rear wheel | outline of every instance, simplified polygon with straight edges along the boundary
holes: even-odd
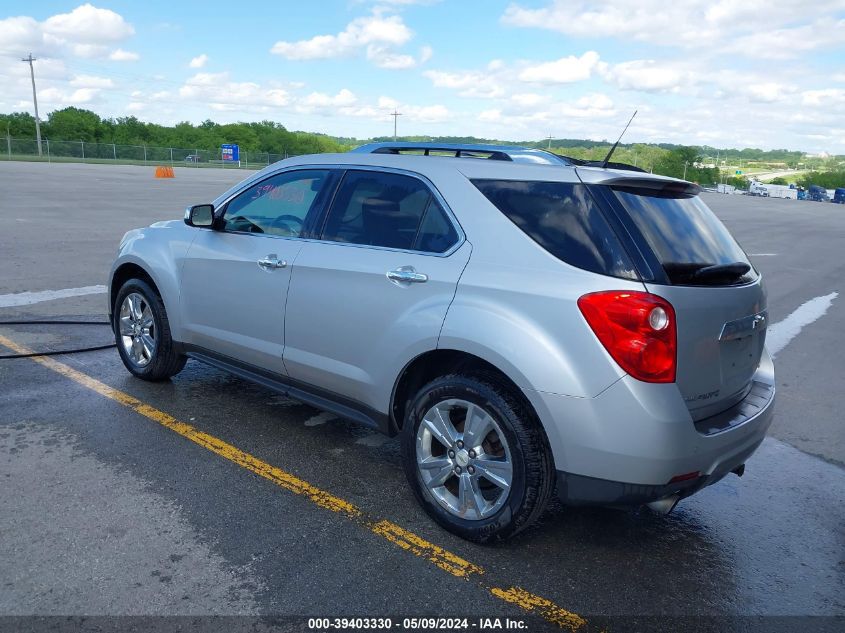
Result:
[[[134,375],[147,381],[159,381],[167,379],[178,373],[185,366],[186,358],[175,350],[164,305],[159,295],[145,281],[138,279],[129,279],[121,288],[117,295],[113,312],[113,328],[118,350],[124,365]]]
[[[405,472],[415,494],[425,509],[440,525],[464,538],[480,543],[507,538],[528,526],[542,513],[553,489],[554,471],[545,436],[533,412],[509,389],[489,375],[456,375],[438,378],[422,388],[414,398],[403,427],[403,457]]]

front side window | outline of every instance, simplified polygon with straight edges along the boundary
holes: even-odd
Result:
[[[427,186],[419,179],[399,174],[371,171],[352,171],[347,172],[339,188],[325,224],[322,239],[332,241],[383,247],[441,253],[446,251],[457,242],[458,236],[453,226]]]
[[[329,170],[305,170],[281,173],[253,185],[235,198],[227,205],[223,218],[225,231],[256,233],[289,237],[298,237],[302,235],[308,217],[329,177]]]
[[[639,278],[633,264],[602,212],[585,185],[559,182],[492,180],[472,180],[473,184],[507,217],[534,241],[555,257],[573,266],[606,275],[631,279]]]

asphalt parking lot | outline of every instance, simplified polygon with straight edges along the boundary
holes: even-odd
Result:
[[[769,436],[741,478],[731,477],[685,501],[668,517],[645,510],[569,509],[554,504],[538,525],[503,545],[481,547],[463,541],[438,528],[417,507],[400,467],[398,442],[192,361],[170,383],[146,384],[128,375],[114,350],[42,359],[0,360],[0,615],[191,615],[507,617],[524,620],[530,630],[558,626],[571,630],[628,630],[634,617],[640,629],[677,630],[709,625],[714,630],[746,630],[754,625],[836,631],[845,617],[845,429],[841,401],[845,392],[845,249],[845,208],[833,204],[702,194],[743,245],[767,281],[779,391],[776,418]],[[150,167],[0,163],[0,320],[51,318],[106,318],[106,295],[100,291],[121,235],[130,228],[180,216],[185,205],[208,201],[246,175],[243,171],[177,169],[174,180],[155,180]],[[108,327],[0,326],[0,354],[109,343]],[[79,297],[27,293],[89,288]],[[786,616],[828,616],[799,622]]]

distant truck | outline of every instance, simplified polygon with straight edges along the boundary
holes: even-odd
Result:
[[[786,185],[779,185],[767,184],[756,181],[752,181],[749,186],[749,190],[752,195],[775,198],[798,199],[798,194],[797,190]]]
[[[832,202],[840,204],[845,204],[845,188],[839,188],[835,189],[833,198]]]
[[[722,184],[718,184],[716,189],[718,193],[727,194],[734,194],[736,190],[735,186],[727,184]]]
[[[810,185],[807,191],[807,199],[814,201],[825,202],[831,200],[826,189],[818,185]]]

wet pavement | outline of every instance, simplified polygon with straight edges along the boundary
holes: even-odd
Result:
[[[840,353],[845,297],[835,300],[827,314],[801,332],[777,357],[779,400],[771,435],[749,461],[743,478],[732,476],[684,501],[666,518],[646,510],[574,509],[554,504],[537,525],[506,544],[482,547],[462,541],[437,527],[418,509],[401,471],[397,442],[192,361],[168,384],[147,384],[129,377],[113,350],[63,357],[59,361],[345,500],[483,568],[483,582],[457,577],[362,526],[282,488],[54,370],[26,359],[0,362],[0,615],[259,614],[263,615],[506,616],[525,619],[532,629],[547,627],[549,618],[494,596],[488,587],[519,587],[587,620],[589,630],[841,630],[845,613],[845,436],[838,401],[845,389],[845,361]],[[153,212],[136,202],[113,215],[101,202],[89,205],[67,231],[55,235],[43,226],[55,201],[27,194],[25,175],[0,168],[0,220],[13,231],[0,233],[0,250],[23,264],[0,271],[0,294],[100,284],[122,231],[178,212]],[[767,278],[772,321],[779,321],[812,297],[842,291],[844,214],[833,215],[829,205],[711,195],[706,199],[751,253],[775,253],[752,258]],[[0,327],[0,335],[35,349],[94,344],[108,340],[108,328]],[[0,309],[0,319],[54,315],[89,318],[103,313],[103,294]],[[227,185],[207,169],[179,181],[184,202],[204,202]],[[104,183],[143,199],[146,175],[127,167]],[[49,172],[53,180],[102,178],[110,167]],[[30,278],[25,274],[35,244],[55,257]],[[98,240],[86,245],[75,238],[94,226]],[[19,230],[13,219],[24,215],[39,227]]]

